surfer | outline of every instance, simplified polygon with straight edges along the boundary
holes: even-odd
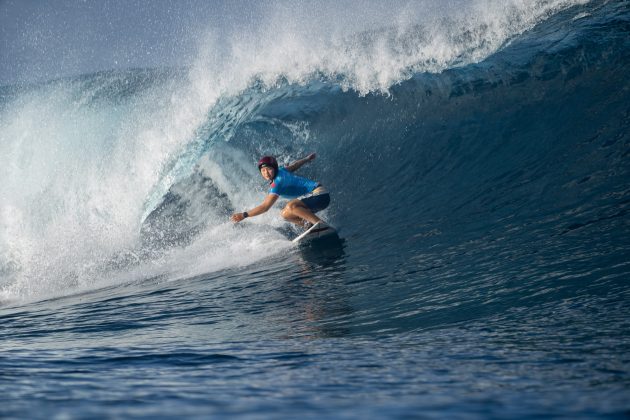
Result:
[[[281,212],[281,216],[288,221],[307,228],[322,220],[314,214],[328,207],[330,200],[329,192],[318,182],[293,174],[297,169],[316,158],[316,154],[312,153],[302,159],[296,161],[285,167],[279,167],[276,159],[272,156],[263,156],[257,164],[262,177],[270,183],[270,189],[262,204],[247,211],[233,214],[230,219],[234,222],[239,222],[248,217],[256,216],[267,212],[274,204],[280,196],[290,199]]]

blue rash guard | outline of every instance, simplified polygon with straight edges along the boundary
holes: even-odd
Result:
[[[281,196],[287,198],[293,198],[301,196],[312,192],[320,183],[295,175],[284,168],[284,167],[280,167],[277,174],[271,183],[269,193]]]

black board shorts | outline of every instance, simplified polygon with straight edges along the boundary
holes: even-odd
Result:
[[[318,187],[311,193],[305,196],[298,198],[301,201],[314,213],[323,210],[329,206],[330,200],[330,196],[328,192],[322,187]],[[317,193],[319,189],[322,192]]]

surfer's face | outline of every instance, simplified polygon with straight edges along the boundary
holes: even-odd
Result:
[[[261,174],[265,180],[272,180],[274,176],[274,168],[269,166],[265,166],[260,169]]]

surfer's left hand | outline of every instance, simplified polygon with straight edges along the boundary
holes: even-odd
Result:
[[[230,218],[232,222],[237,223],[245,219],[244,214],[242,213],[234,213]]]

